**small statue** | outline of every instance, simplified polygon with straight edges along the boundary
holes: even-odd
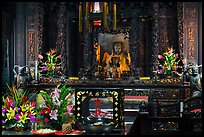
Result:
[[[201,84],[202,78],[202,74],[199,74],[199,67],[203,66],[201,65],[199,66],[192,66],[188,67],[186,71],[184,73],[184,78],[188,83],[189,81],[191,86],[192,92],[192,96],[201,96],[202,94],[202,82]]]
[[[14,75],[14,82],[17,86],[18,89],[21,85],[22,86],[25,88],[30,81],[31,83],[32,78],[29,67],[27,66],[19,67],[21,66],[15,65],[13,69]]]

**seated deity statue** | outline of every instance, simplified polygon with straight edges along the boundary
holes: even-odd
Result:
[[[102,63],[104,67],[103,74],[106,78],[120,78],[122,73],[124,73],[130,71],[129,64],[130,66],[130,55],[129,53],[125,53],[123,49],[124,47],[123,43],[121,42],[114,42],[113,45],[112,49],[112,53],[110,54],[107,52],[105,52],[102,60]]]

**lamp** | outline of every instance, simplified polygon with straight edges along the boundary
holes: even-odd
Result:
[[[93,13],[102,13],[103,11],[102,7],[100,2],[95,2],[93,3],[93,7],[92,9],[92,5],[90,11]]]

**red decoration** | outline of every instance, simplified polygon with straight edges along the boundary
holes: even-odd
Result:
[[[102,117],[103,114],[101,110],[97,108],[95,111],[95,116]]]
[[[94,22],[94,26],[101,26],[101,20],[95,20]]]
[[[101,100],[97,99],[95,103],[96,106],[101,106],[102,104],[101,105]]]

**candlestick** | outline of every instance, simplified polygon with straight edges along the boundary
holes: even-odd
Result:
[[[116,3],[114,3],[113,6],[113,31],[116,31]]]
[[[79,32],[82,32],[82,6],[80,2],[79,9]]]
[[[88,16],[89,12],[88,7],[89,9],[89,2],[86,2],[85,16],[86,24],[86,28],[89,29],[89,17]]]
[[[108,3],[104,2],[104,20],[103,18],[104,29],[107,30],[107,4]]]

